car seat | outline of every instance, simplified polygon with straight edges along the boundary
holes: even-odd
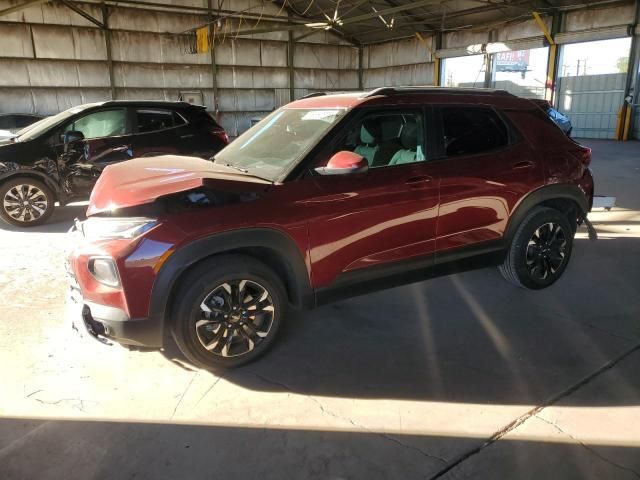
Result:
[[[418,124],[414,121],[409,121],[403,126],[400,138],[403,149],[398,150],[394,155],[388,165],[396,165],[416,162],[425,160],[424,154],[420,145],[418,145]]]
[[[370,166],[374,165],[376,160],[379,160],[376,157],[379,151],[379,143],[381,136],[381,129],[379,123],[373,119],[367,119],[363,121],[360,131],[360,143],[353,152],[367,159]]]

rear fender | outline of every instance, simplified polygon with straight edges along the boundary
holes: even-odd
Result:
[[[505,239],[510,243],[517,229],[531,209],[537,206],[553,200],[560,199],[571,200],[577,207],[579,211],[577,213],[580,219],[585,219],[590,209],[589,201],[583,191],[576,184],[555,184],[544,186],[530,193],[525,197],[521,201],[512,214],[505,233]]]

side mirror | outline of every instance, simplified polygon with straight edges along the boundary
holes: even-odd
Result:
[[[353,152],[347,151],[340,151],[333,155],[326,166],[316,168],[315,171],[322,175],[341,175],[357,173],[364,173],[368,171],[369,165],[367,160],[363,157]]]
[[[66,145],[79,141],[83,140],[84,136],[82,132],[80,131],[75,131],[71,130],[73,131],[68,131],[63,134],[63,143]]]
[[[67,152],[71,146],[72,147],[74,143],[78,142],[84,139],[84,134],[80,131],[75,131],[71,130],[73,131],[68,131],[63,134],[64,151]]]

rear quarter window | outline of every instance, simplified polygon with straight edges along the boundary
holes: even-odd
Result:
[[[442,107],[442,118],[445,154],[449,156],[476,154],[498,149],[506,146],[510,143],[509,130],[498,114],[492,108],[472,107]]]
[[[215,120],[206,110],[202,109],[195,109],[195,108],[189,112],[189,117],[192,122],[196,127],[201,128],[207,128],[212,129],[217,128],[221,128],[219,124]]]
[[[568,138],[562,131],[548,116],[545,112],[538,108],[527,110],[505,110],[504,113],[515,125],[519,132],[536,148],[544,148],[548,143],[551,149],[553,141],[560,140],[565,140]]]

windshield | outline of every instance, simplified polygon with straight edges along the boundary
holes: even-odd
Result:
[[[52,127],[57,125],[73,115],[91,107],[101,105],[98,103],[91,104],[87,104],[71,108],[53,116],[45,118],[21,130],[17,134],[17,141],[26,141],[34,139],[38,137],[43,133],[47,131]]]
[[[298,163],[307,152],[316,145],[326,132],[336,124],[346,113],[346,109],[288,109],[284,108],[276,111],[244,133],[215,156],[215,163],[227,165],[240,169],[252,175],[272,181],[277,180],[294,165]]]

